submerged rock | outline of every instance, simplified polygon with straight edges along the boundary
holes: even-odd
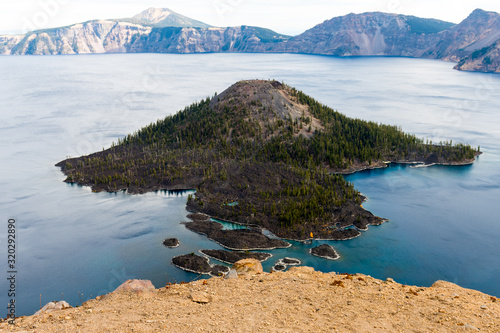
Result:
[[[336,260],[340,258],[340,256],[332,246],[327,244],[323,244],[314,248],[310,249],[310,253],[313,255],[324,258],[332,260]]]

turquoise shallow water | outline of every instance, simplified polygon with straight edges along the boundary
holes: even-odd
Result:
[[[53,165],[67,156],[78,156],[100,150],[119,138],[157,119],[173,113],[194,101],[221,91],[238,80],[256,78],[281,80],[350,116],[402,126],[404,130],[437,142],[445,139],[479,145],[484,153],[473,166],[417,168],[395,164],[386,169],[361,172],[347,177],[368,199],[364,207],[391,221],[378,227],[372,227],[359,238],[344,242],[330,242],[342,256],[338,261],[330,261],[308,255],[309,248],[324,242],[314,241],[312,245],[296,242],[288,249],[270,251],[274,256],[263,264],[267,271],[280,257],[294,257],[321,271],[360,272],[380,278],[393,277],[396,281],[424,286],[443,279],[499,296],[500,258],[500,232],[498,202],[500,195],[500,99],[500,75],[454,72],[452,64],[438,61],[398,58],[339,58],[303,55],[215,54],[185,55],[118,54],[84,56],[0,57],[0,217],[6,224],[9,217],[17,220],[17,315],[30,314],[37,310],[41,293],[42,303],[63,298],[73,305],[80,303],[79,291],[83,300],[112,290],[128,278],[150,278],[158,288],[168,282],[188,281],[198,277],[171,266],[171,258],[176,255],[221,247],[202,236],[189,232],[180,222],[185,220],[187,195],[160,192],[133,196],[125,194],[91,193],[89,189],[63,184],[64,175]],[[2,274],[6,274],[6,226],[0,232]],[[179,237],[182,246],[174,249],[163,248],[162,240],[169,237]],[[7,281],[0,278],[0,302],[7,303]]]

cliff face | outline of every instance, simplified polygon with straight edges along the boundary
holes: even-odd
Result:
[[[475,51],[487,47],[491,45],[500,39],[500,14],[493,12],[488,12],[477,9],[467,18],[459,24],[441,32],[429,39],[428,43],[429,47],[427,52],[423,55],[430,58],[440,59],[457,62],[463,58],[470,55]]]
[[[12,36],[6,35],[0,35],[0,55],[7,55],[11,54],[12,49],[24,38],[24,35],[16,35]]]
[[[61,28],[38,31],[26,34],[22,40],[12,48],[11,54],[18,55],[28,54],[33,55],[74,54],[87,53],[100,53],[127,52],[127,46],[136,35],[142,35],[150,33],[152,28],[129,23],[98,20],[100,21],[92,21]]]
[[[153,29],[151,33],[142,35],[131,43],[128,47],[129,52],[148,52],[171,53],[192,53],[215,52],[268,52],[278,43],[288,38],[270,30],[256,27],[240,26],[241,27],[217,28],[210,28],[206,29],[196,28],[181,28],[169,27],[158,29]]]
[[[331,19],[280,45],[276,50],[287,52],[309,53],[342,56],[402,56],[419,57],[457,61],[469,55],[476,50],[489,46],[500,38],[500,14],[492,12],[488,12],[478,9],[473,12],[470,16],[458,25],[436,20],[418,18],[410,16],[381,13],[350,14],[345,16]]]
[[[352,14],[341,17],[334,18],[313,28],[283,44],[280,51],[334,55],[339,56],[359,56],[380,55],[403,56],[420,56],[428,47],[427,37],[425,33],[415,33],[408,22],[411,17],[376,12],[378,13]],[[453,25],[442,22],[443,27]]]
[[[269,52],[275,44],[287,39],[288,37],[263,28],[245,26],[224,28],[202,28],[168,27],[158,28],[125,22],[119,22],[108,20],[99,20],[74,25],[67,27],[31,32],[23,36],[0,36],[0,54],[25,55],[44,55],[69,54],[128,52],[142,53],[146,52],[169,53],[237,52]]]
[[[471,55],[464,58],[454,67],[454,69],[466,71],[474,71],[485,72],[500,73],[500,40],[499,40],[490,46],[476,51],[471,54]]]

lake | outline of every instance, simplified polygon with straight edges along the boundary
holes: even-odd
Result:
[[[318,270],[368,274],[381,279],[392,277],[398,282],[428,287],[439,278],[500,297],[500,241],[499,203],[500,191],[500,80],[500,75],[454,71],[452,63],[430,60],[399,58],[341,58],[322,56],[278,54],[208,54],[183,55],[149,54],[110,54],[106,55],[0,57],[0,209],[3,226],[0,230],[2,273],[5,277],[0,280],[0,302],[8,304],[7,223],[10,218],[16,220],[16,315],[30,315],[49,301],[64,299],[74,306],[88,299],[112,291],[128,278],[151,279],[157,288],[169,282],[190,281],[199,277],[171,265],[172,256],[222,247],[188,230],[180,222],[185,220],[187,194],[160,192],[140,195],[93,193],[88,189],[63,183],[65,176],[53,165],[69,156],[75,157],[107,148],[114,141],[158,119],[174,113],[195,101],[222,91],[240,79],[276,79],[295,87],[348,116],[401,126],[403,130],[437,142],[448,139],[481,147],[483,153],[473,166],[414,168],[397,164],[383,170],[366,171],[345,177],[369,199],[363,207],[391,221],[378,227],[372,227],[359,238],[343,242],[330,242],[342,256],[338,261],[330,261],[308,255],[308,249],[324,242],[314,241],[312,245],[294,242],[292,248],[272,251],[273,257],[263,264],[268,272],[276,261],[285,256],[298,258]],[[174,249],[164,248],[162,240],[169,237],[179,237],[182,246]]]

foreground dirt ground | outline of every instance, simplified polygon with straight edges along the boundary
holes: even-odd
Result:
[[[363,275],[342,275],[316,272],[310,267],[295,267],[286,272],[267,273],[233,279],[214,278],[186,284],[171,285],[153,292],[140,294],[124,293],[112,293],[98,300],[87,301],[83,306],[18,319],[16,325],[0,324],[0,330],[22,332],[254,332],[486,332],[500,332],[500,299],[473,290],[465,289],[451,283],[439,281],[429,288],[423,288],[398,284],[389,279],[385,282]]]

